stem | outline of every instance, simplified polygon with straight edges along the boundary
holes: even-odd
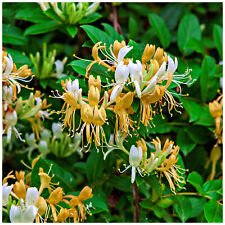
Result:
[[[134,207],[135,207],[134,212],[133,222],[139,222],[139,215],[140,217],[139,212],[139,201],[138,188],[136,182],[137,181],[134,181],[133,186],[133,191]]]
[[[115,5],[113,8],[113,21],[114,29],[121,34],[122,34],[122,31],[120,26],[118,22],[117,9]]]
[[[202,197],[209,199],[213,199],[209,196],[201,195],[200,193],[190,192],[184,192],[182,193],[176,193],[176,195],[192,195]],[[162,198],[171,197],[176,196],[173,194],[170,194],[162,196]],[[223,204],[219,201],[216,202],[221,205]]]

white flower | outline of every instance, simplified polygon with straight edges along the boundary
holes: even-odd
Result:
[[[7,187],[8,183],[5,183],[2,187],[2,205],[5,206],[7,205],[8,201],[9,195],[13,187],[13,185],[8,186]]]
[[[124,171],[120,172],[122,173],[129,169],[131,167],[132,167],[131,178],[131,182],[134,183],[136,175],[136,168],[137,170],[141,176],[142,176],[141,172],[139,168],[140,167],[138,167],[141,162],[142,158],[142,149],[143,148],[139,147],[138,148],[133,145],[132,145],[130,150],[129,157],[129,161],[130,165],[126,167]]]
[[[123,62],[120,62],[117,66],[115,73],[115,77],[116,85],[113,90],[110,97],[110,101],[112,101],[118,96],[119,96],[122,91],[123,87],[125,84],[128,78],[129,74],[129,70],[128,66],[124,65]]]
[[[56,69],[56,74],[57,78],[59,78],[63,77],[64,73],[63,75],[64,66],[63,62],[61,60],[57,60],[55,61]]]
[[[22,205],[23,206],[18,206],[12,205],[10,209],[10,221],[13,223],[33,223],[34,220],[37,214],[38,210],[38,208],[33,205],[30,205],[25,207]]]
[[[142,66],[141,62],[138,60],[136,60],[136,64],[135,64],[130,60],[129,59],[129,63],[128,65],[131,79],[132,83],[133,81],[137,92],[138,97],[140,98],[141,96],[141,86],[143,81]]]
[[[39,196],[39,195],[38,191],[36,187],[31,187],[27,189],[26,198],[26,204],[24,205],[22,198],[21,201],[20,206],[18,206],[12,205],[10,209],[10,221],[14,223],[32,223],[34,220],[38,212],[38,208],[34,205],[37,203]]]
[[[69,80],[67,84],[67,88],[68,92],[72,93],[72,95],[73,93],[76,99],[78,98],[79,84],[79,80],[77,79],[73,80],[75,81]]]
[[[26,203],[27,207],[29,205],[35,205],[38,200],[39,196],[39,193],[36,187],[31,187],[27,189],[26,198]]]

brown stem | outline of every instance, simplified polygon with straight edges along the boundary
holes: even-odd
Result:
[[[133,191],[134,207],[134,213],[133,222],[139,222],[139,201],[138,188],[135,180],[133,184]]]
[[[117,10],[116,6],[113,6],[113,21],[114,29],[121,34],[122,34],[122,30],[118,22]]]

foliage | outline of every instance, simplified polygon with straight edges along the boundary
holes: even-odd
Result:
[[[180,148],[178,165],[190,170],[184,175],[187,181],[184,186],[186,190],[179,188],[175,196],[171,191],[164,176],[160,179],[153,174],[143,177],[136,175],[136,181],[139,191],[139,203],[140,217],[139,222],[222,222],[222,208],[223,192],[222,177],[223,173],[221,152],[222,148],[221,138],[216,131],[215,117],[212,115],[209,103],[218,98],[221,91],[221,82],[223,70],[222,3],[101,3],[96,12],[85,16],[85,11],[89,7],[84,5],[79,20],[72,23],[71,14],[66,8],[75,9],[69,3],[64,6],[58,3],[61,14],[57,14],[56,6],[49,4],[48,10],[42,10],[38,3],[3,3],[3,46],[12,57],[18,68],[23,65],[27,64],[35,76],[28,85],[36,90],[40,90],[51,105],[51,119],[43,121],[39,140],[33,141],[31,135],[33,131],[27,120],[23,120],[23,112],[19,116],[17,128],[26,142],[20,142],[13,134],[9,144],[3,135],[3,178],[11,171],[24,169],[18,161],[22,160],[29,164],[39,153],[43,154],[35,166],[41,165],[46,172],[52,162],[52,171],[55,175],[55,182],[59,181],[67,194],[80,190],[87,185],[93,189],[93,199],[87,200],[86,204],[92,202],[93,206],[91,210],[92,216],[87,215],[86,222],[132,222],[134,209],[132,185],[130,181],[130,172],[120,173],[118,169],[123,168],[123,164],[128,164],[127,156],[123,151],[115,150],[107,155],[105,160],[100,146],[98,152],[93,144],[87,154],[79,137],[67,137],[68,129],[54,133],[58,129],[53,128],[53,124],[58,123],[61,116],[57,115],[64,104],[60,99],[52,98],[52,90],[57,90],[62,96],[63,90],[61,85],[62,81],[78,79],[80,86],[83,90],[84,97],[88,95],[88,82],[85,78],[87,66],[92,62],[92,47],[101,40],[108,48],[116,39],[121,43],[124,39],[128,45],[134,48],[126,55],[134,61],[141,59],[146,44],[153,44],[157,47],[163,47],[169,56],[178,58],[178,65],[177,74],[183,74],[187,69],[191,69],[192,83],[186,86],[182,86],[182,92],[189,95],[175,95],[176,100],[182,103],[181,114],[173,110],[171,116],[165,106],[162,111],[163,117],[160,113],[152,118],[155,125],[146,127],[141,123],[138,131],[145,140],[148,148],[151,152],[155,151],[151,141],[157,137],[164,143],[167,138],[172,139]],[[96,79],[99,74],[103,87],[114,79],[114,73],[96,62],[91,68],[91,73]],[[107,110],[108,123],[103,126],[107,142],[110,143],[110,135],[114,133],[115,117],[111,111]],[[136,97],[131,105],[137,118],[132,114],[132,121],[138,121],[140,117],[140,104]],[[124,145],[127,150],[139,140],[131,131],[132,137],[128,136]],[[23,88],[19,95],[23,101],[28,100],[32,90]],[[64,66],[59,74],[54,59],[63,59],[68,58],[63,61]],[[31,177],[31,185],[38,187],[39,183],[37,171]],[[75,113],[75,127],[79,128],[80,118],[79,111]],[[176,84],[171,84],[168,90],[175,93],[180,91]],[[8,216],[3,213],[3,221],[8,223]],[[103,153],[108,150],[107,146],[103,146]],[[133,86],[127,86],[133,91]],[[79,13],[79,6],[75,11]],[[215,146],[220,148],[215,151]]]

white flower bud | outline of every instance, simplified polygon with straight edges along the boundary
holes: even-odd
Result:
[[[130,165],[135,166],[133,167],[137,167],[140,163],[142,158],[142,149],[143,148],[139,147],[138,148],[133,145],[132,144],[130,151],[129,157],[129,161]]]

